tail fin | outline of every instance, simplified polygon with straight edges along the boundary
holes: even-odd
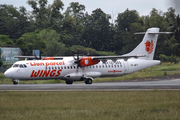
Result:
[[[145,34],[145,35],[141,43],[131,52],[123,56],[130,55],[128,56],[133,55],[144,55],[147,57],[139,57],[139,59],[143,59],[152,60],[154,56],[155,51],[158,37],[159,34],[171,34],[171,32],[159,32],[159,28],[150,28],[144,33],[145,32],[135,33],[136,34]]]

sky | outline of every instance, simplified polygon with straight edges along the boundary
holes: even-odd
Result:
[[[136,10],[139,14],[140,16],[145,15],[149,15],[149,14],[153,7],[154,8],[155,8],[164,12],[167,12],[168,8],[172,7],[176,9],[176,13],[180,14],[180,0],[62,0],[62,1],[64,4],[64,11],[68,7],[71,2],[78,2],[86,7],[86,11],[90,14],[92,13],[92,11],[98,8],[101,8],[106,14],[110,14],[113,18],[114,15],[116,17],[118,13],[120,13],[124,12],[127,8],[130,10]],[[27,3],[28,0],[0,0],[0,4],[10,4],[16,7],[24,6],[28,10],[32,10],[30,6]],[[48,4],[52,4],[54,0],[48,0]],[[116,19],[115,17],[114,19]]]

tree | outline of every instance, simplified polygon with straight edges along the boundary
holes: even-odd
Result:
[[[180,20],[179,13],[176,19],[176,23],[175,32],[175,37],[178,41],[180,44]]]
[[[0,68],[3,64],[3,62],[0,58]]]
[[[35,18],[35,22],[36,24],[38,29],[47,29],[49,27],[53,27],[55,29],[59,28],[58,26],[60,25],[59,21],[62,20],[63,16],[60,11],[61,10],[63,10],[63,7],[64,5],[61,0],[54,0],[53,4],[52,5],[48,5],[48,1],[46,0],[29,0],[28,3],[32,8],[33,9],[32,14],[34,20]]]
[[[83,40],[84,24],[84,20],[85,22],[84,16],[85,6],[81,4],[80,4],[77,2],[72,2],[67,9],[64,14],[64,18],[62,24],[62,30],[63,36],[62,34],[62,39],[64,42],[62,43],[65,43],[67,47],[74,45],[83,45]],[[69,44],[66,44],[67,43]]]
[[[85,11],[85,6],[81,4],[80,4],[77,2],[71,2],[69,7],[67,9],[65,13],[65,15],[72,15],[70,16],[77,18],[75,19],[80,19],[84,17],[84,12],[82,11]]]
[[[84,44],[85,42],[84,46],[89,47],[91,47],[97,50],[102,51],[106,51],[110,50],[109,44],[112,37],[111,34],[111,29],[110,25],[109,20],[111,17],[103,12],[101,9],[97,9],[93,11],[91,15],[86,14],[86,19],[84,24],[85,28],[84,34],[83,37],[84,41],[85,40]]]
[[[45,30],[43,30],[39,32],[38,37],[43,40],[46,45],[46,47],[43,51],[43,55],[48,56],[60,56],[64,55],[64,54],[66,50],[65,44],[63,43],[62,42],[60,37],[60,33],[59,35],[55,30],[47,29]]]
[[[137,22],[133,23],[131,23],[129,29],[129,31],[122,32],[121,35],[123,43],[122,51],[122,55],[123,54],[130,52],[142,41],[143,37],[143,35],[133,35],[134,33],[140,31],[144,31],[143,26],[141,26],[141,24]]]
[[[16,43],[16,46],[21,48],[22,52],[23,50],[23,55],[32,55],[32,51],[36,49],[41,50],[39,51],[43,51],[46,47],[46,46],[45,42],[38,36],[39,31],[37,30],[34,32],[26,33],[22,35],[23,36],[19,38]]]
[[[115,20],[117,30],[120,31],[129,31],[130,29],[130,24],[138,21],[139,19],[139,15],[137,11],[136,10],[132,10],[126,9],[126,11],[122,13],[119,13],[116,22]]]
[[[140,31],[144,31],[143,27],[143,23],[139,16],[138,12],[135,10],[130,10],[128,9],[122,13],[119,13],[116,21],[115,22],[115,26],[116,36],[115,36],[117,40],[116,39],[116,43],[117,48],[119,48],[119,53],[122,54],[124,54],[131,51],[132,50],[137,46],[142,39],[142,37],[137,35],[138,36],[133,36],[134,33]],[[118,47],[117,45],[119,45],[119,47]]]
[[[0,35],[0,47],[2,47],[13,46],[14,44],[13,40],[8,37],[10,36],[4,35]]]
[[[176,18],[175,9],[174,9],[171,7],[170,7],[167,12],[164,13],[165,21],[169,24],[169,28],[170,26],[173,30],[171,31],[174,31],[174,29],[176,25]]]
[[[115,53],[111,52],[97,51],[94,49],[85,47],[78,45],[74,45],[70,47],[69,47],[66,52],[67,55],[75,55],[76,54],[89,56],[88,55],[92,56],[90,55],[103,55],[101,56],[115,55]]]
[[[26,29],[29,24],[28,23],[27,12],[25,8],[24,7],[20,7],[18,12],[17,8],[16,8],[11,5],[0,5],[0,34],[3,35],[9,35],[10,38],[15,40],[16,38],[17,40],[20,36],[26,32]]]

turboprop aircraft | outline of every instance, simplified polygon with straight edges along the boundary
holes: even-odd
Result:
[[[65,80],[67,84],[71,84],[75,81],[83,81],[87,84],[92,84],[92,82],[94,78],[103,77],[112,77],[121,76],[135,72],[152,66],[160,64],[160,60],[153,60],[154,55],[157,42],[158,35],[161,34],[171,34],[171,32],[159,32],[159,28],[151,28],[146,31],[147,32],[134,33],[137,34],[145,34],[145,35],[142,41],[133,51],[129,53],[124,55],[112,56],[95,56],[89,57],[81,56],[77,55],[77,57],[61,57],[53,58],[55,57],[44,58],[40,60],[27,60],[15,62],[4,74],[6,77],[12,79],[14,85],[18,84],[19,80],[25,80],[58,79]],[[28,56],[24,56],[24,58],[32,58],[31,56],[29,57]]]

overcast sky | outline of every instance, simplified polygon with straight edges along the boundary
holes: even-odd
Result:
[[[156,8],[157,10],[161,10],[164,12],[166,12],[169,7],[175,7],[177,6],[176,10],[179,10],[180,8],[180,4],[175,4],[171,1],[176,1],[180,3],[180,0],[62,0],[65,6],[64,7],[65,11],[71,2],[78,2],[81,4],[85,5],[86,9],[86,10],[90,15],[92,12],[92,11],[98,8],[100,8],[107,14],[115,15],[113,14],[115,14],[124,12],[127,8],[130,10],[136,10],[138,11],[140,15],[148,15],[152,9],[152,8]],[[10,4],[17,7],[22,6],[26,7],[27,10],[31,10],[31,8],[27,3],[28,0],[0,0],[0,4]],[[52,4],[54,0],[48,0],[48,3],[51,4]]]

